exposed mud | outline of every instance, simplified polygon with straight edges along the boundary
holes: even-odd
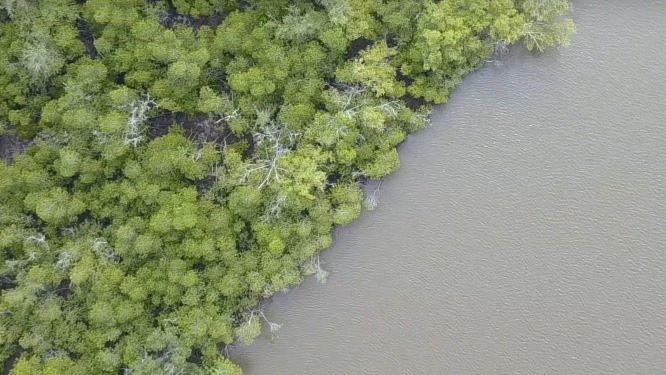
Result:
[[[12,162],[14,158],[14,155],[21,153],[31,145],[33,141],[19,138],[18,136],[11,134],[0,135],[0,157],[4,162],[8,164]]]

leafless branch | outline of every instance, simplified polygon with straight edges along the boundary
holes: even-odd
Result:
[[[147,114],[149,110],[158,105],[147,93],[142,96],[142,98],[133,102],[129,105],[129,115],[125,132],[125,138],[124,143],[129,144],[135,147],[140,143],[143,138],[143,125],[148,118]]]

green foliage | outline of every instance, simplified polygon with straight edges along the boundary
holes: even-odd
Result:
[[[337,79],[341,82],[349,84],[359,84],[370,89],[376,96],[385,97],[400,97],[404,95],[405,91],[403,86],[396,78],[396,70],[390,63],[390,59],[397,53],[396,49],[388,47],[385,42],[381,42],[374,45],[370,48],[361,52],[360,57],[346,64],[337,71]]]
[[[409,88],[410,94],[438,103],[446,102],[449,92],[460,80],[463,75],[476,68],[491,55],[495,42],[511,43],[520,37],[525,21],[525,16],[516,8],[511,0],[490,1],[486,0],[452,0],[437,2],[426,1],[424,13],[418,18],[413,38],[405,47],[399,57],[401,73],[413,77],[414,81]]]
[[[266,325],[273,333],[280,325],[267,321],[257,303],[313,274],[322,282],[328,274],[320,266],[316,253],[330,245],[332,226],[350,223],[362,213],[364,179],[380,179],[400,167],[397,146],[412,132],[426,124],[430,103],[445,102],[451,89],[470,71],[482,64],[498,46],[523,40],[530,50],[565,43],[574,25],[560,16],[569,8],[565,0],[374,0],[256,1],[210,0],[143,1],[139,0],[0,0],[0,137],[24,136],[32,141],[31,147],[8,164],[0,162],[0,362],[15,374],[240,374],[241,370],[217,351],[221,344],[250,343]],[[414,109],[414,99],[423,99],[428,103]]]
[[[523,34],[526,46],[529,50],[543,51],[548,47],[555,45],[567,45],[571,35],[575,30],[574,22],[570,19],[561,19],[560,16],[568,10],[570,6],[568,0],[524,0],[521,5],[522,9],[528,18],[528,22],[524,26]]]

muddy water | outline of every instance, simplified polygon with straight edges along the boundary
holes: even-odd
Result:
[[[446,106],[435,111],[432,127],[410,137],[401,149],[402,168],[383,183],[380,207],[336,233],[335,245],[321,256],[331,276],[324,286],[311,279],[290,293],[278,296],[267,310],[269,318],[284,325],[276,339],[266,335],[251,346],[232,353],[249,374],[666,374],[666,41],[666,1],[584,0],[576,2],[573,16],[579,28],[570,48],[535,57],[516,47],[501,65],[491,64],[466,78]]]

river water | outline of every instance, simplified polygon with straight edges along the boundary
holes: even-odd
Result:
[[[248,375],[347,374],[666,374],[666,41],[666,1],[584,0],[574,3],[573,17],[578,27],[570,48],[534,56],[517,47],[499,64],[490,64],[465,79],[447,105],[434,111],[433,126],[409,137],[401,148],[402,168],[383,182],[380,206],[350,225],[337,230],[333,247],[322,254],[323,267],[332,272],[326,285],[311,278],[289,294],[277,296],[266,311],[269,318],[284,325],[277,338],[267,333],[250,347],[237,348],[232,354]]]

